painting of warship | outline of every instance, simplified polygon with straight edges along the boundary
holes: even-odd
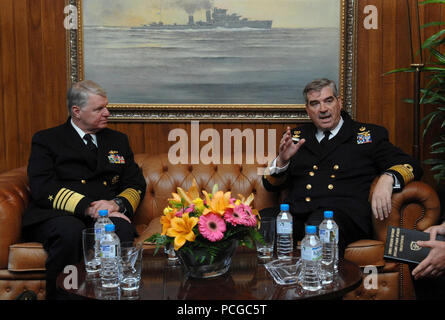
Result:
[[[109,101],[120,104],[181,105],[228,105],[236,109],[241,105],[289,105],[305,103],[302,92],[306,84],[315,76],[339,79],[340,47],[340,20],[343,1],[322,0],[127,0],[84,0],[82,25],[84,70],[85,79],[99,80],[108,91]]]
[[[272,25],[272,20],[248,20],[248,18],[244,18],[235,13],[227,14],[227,9],[223,9],[214,7],[212,13],[210,9],[206,10],[206,21],[199,21],[195,23],[193,15],[189,15],[188,24],[165,24],[161,21],[132,28],[135,29],[203,29],[226,28],[233,28],[237,29],[242,28],[267,29],[271,29]]]

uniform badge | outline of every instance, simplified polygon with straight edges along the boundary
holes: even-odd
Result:
[[[115,151],[111,150],[112,151],[109,151],[108,159],[111,164],[125,164],[125,160],[124,157],[119,155],[118,152],[119,151]]]
[[[116,184],[119,180],[119,175],[117,175],[113,177],[111,181],[112,184]]]
[[[292,137],[292,141],[296,143],[300,140],[300,137],[301,131],[294,130],[293,133]]]
[[[361,127],[363,128],[360,128],[360,132],[357,135],[357,144],[373,143],[372,142],[372,138],[370,132],[370,130],[366,131],[365,132],[366,128],[365,127]]]

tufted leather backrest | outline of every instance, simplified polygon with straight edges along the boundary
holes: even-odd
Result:
[[[255,198],[252,206],[259,210],[268,207],[274,206],[278,204],[278,193],[267,192],[264,188],[261,181],[262,175],[258,173],[258,168],[264,168],[266,165],[250,164],[211,164],[207,165],[201,164],[171,164],[167,154],[156,155],[154,156],[146,154],[138,154],[134,156],[136,161],[141,167],[147,184],[147,189],[146,194],[136,213],[134,221],[136,225],[143,224],[148,225],[152,219],[160,216],[167,205],[172,192],[176,192],[178,186],[187,191],[192,184],[194,178],[200,191],[204,190],[211,192],[213,185],[218,184],[219,190],[230,191],[234,197],[240,194],[246,197],[254,192]]]

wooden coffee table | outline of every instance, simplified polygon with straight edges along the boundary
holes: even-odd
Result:
[[[136,292],[129,293],[117,289],[115,293],[104,292],[101,288],[99,279],[87,274],[82,263],[77,265],[78,273],[78,284],[77,289],[66,289],[64,285],[65,278],[71,275],[61,273],[57,280],[58,288],[76,296],[89,299],[154,300],[288,300],[311,299],[332,299],[339,298],[361,285],[362,275],[361,269],[350,261],[340,259],[337,274],[333,283],[316,292],[309,292],[304,290],[297,284],[284,286],[276,284],[262,262],[258,260],[256,251],[246,248],[239,248],[234,256],[230,270],[224,275],[210,279],[195,279],[186,277],[180,264],[170,265],[162,249],[153,257],[154,249],[144,249],[141,286]]]

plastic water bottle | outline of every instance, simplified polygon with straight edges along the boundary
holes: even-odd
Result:
[[[102,266],[101,271],[101,282],[103,288],[115,288],[119,286],[120,274],[120,260],[121,254],[120,245],[120,241],[118,237],[115,233],[115,228],[114,224],[106,224],[105,227],[105,234],[101,241],[101,262]]]
[[[99,210],[99,217],[95,223],[94,225],[95,239],[95,254],[96,258],[100,259],[101,255],[100,252],[101,248],[100,247],[100,243],[102,238],[105,233],[105,225],[108,224],[113,224],[109,217],[108,216],[108,210]]]
[[[320,290],[322,286],[320,274],[320,267],[322,256],[322,245],[316,233],[316,226],[306,225],[306,234],[302,241],[301,246],[301,259],[302,265],[301,270],[302,274],[301,277],[302,285],[303,289],[311,291],[315,291]]]
[[[333,211],[324,211],[324,219],[319,227],[319,237],[323,247],[323,251],[321,263],[322,271],[322,284],[328,284],[332,282],[335,271],[336,257],[338,253],[338,240],[339,236],[338,227],[333,218]]]
[[[279,259],[291,259],[293,252],[293,238],[292,240],[293,232],[293,221],[292,216],[289,211],[289,204],[280,204],[280,212],[277,217],[276,221],[277,237],[277,255]]]

